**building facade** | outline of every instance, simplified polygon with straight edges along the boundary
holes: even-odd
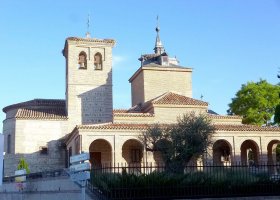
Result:
[[[66,95],[65,100],[51,99],[36,99],[7,106],[3,110],[6,114],[6,118],[3,123],[3,132],[5,139],[5,175],[13,175],[19,159],[23,156],[29,164],[31,172],[57,169],[69,166],[69,156],[84,152],[90,152],[90,163],[94,165],[118,163],[127,163],[160,162],[160,155],[146,151],[138,136],[152,124],[169,124],[176,123],[178,117],[190,112],[207,115],[211,119],[217,130],[213,137],[214,143],[209,149],[207,159],[216,164],[231,164],[235,162],[247,163],[251,160],[256,163],[265,162],[276,163],[275,148],[280,142],[280,129],[276,127],[262,127],[242,124],[242,119],[238,116],[222,116],[208,110],[208,103],[203,101],[192,98],[192,68],[180,66],[178,60],[169,56],[166,52],[159,36],[159,27],[157,31],[154,53],[141,55],[139,59],[141,63],[140,68],[130,77],[132,100],[132,107],[125,110],[113,109],[112,82],[112,49],[116,42],[111,39],[100,39],[71,37],[66,39],[63,54],[66,60]]]

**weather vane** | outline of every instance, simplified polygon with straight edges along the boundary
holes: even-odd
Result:
[[[90,14],[88,14],[87,25],[87,29],[86,38],[90,38],[90,31],[89,33],[90,25]]]

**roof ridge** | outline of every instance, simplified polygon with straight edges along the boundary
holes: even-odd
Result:
[[[143,130],[153,125],[154,124],[149,124],[145,123],[141,124],[129,123],[108,123],[104,124],[98,124],[92,125],[94,124],[85,125],[81,125],[77,126],[77,128],[82,129],[122,129],[139,130]],[[248,125],[242,124],[238,125],[228,124],[214,124],[214,127],[215,125],[217,131],[225,131],[223,130],[230,131],[263,131],[261,132],[270,131],[274,132],[276,131],[280,132],[280,127],[260,127],[256,125]],[[167,126],[171,124],[169,124],[159,124],[162,126]]]
[[[157,104],[169,104],[186,105],[195,105],[208,106],[208,103],[204,101],[196,99],[182,95],[172,91],[169,91],[151,100],[152,103]],[[166,98],[168,99],[163,99]]]
[[[66,104],[65,105],[65,100],[59,99],[34,99],[32,100],[26,101],[10,105],[3,108],[3,112],[7,113],[6,112],[12,109],[22,108],[30,106],[63,106],[63,108]]]
[[[28,108],[19,108],[16,113],[15,118],[20,119],[59,119],[67,119],[66,111],[65,108],[59,107],[50,107],[41,108],[43,107],[37,108],[30,108],[26,107]]]
[[[236,115],[220,115],[212,114],[208,113],[208,116],[214,118],[229,118],[242,119],[242,116]]]

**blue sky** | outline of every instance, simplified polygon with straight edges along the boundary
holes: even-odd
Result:
[[[43,1],[33,0],[12,0],[1,2],[0,13],[0,33],[1,43],[0,47],[1,69],[0,83],[1,93],[0,107],[2,108],[8,105],[37,98],[44,98],[65,99],[65,60],[61,52],[64,46],[65,38],[71,36],[84,37],[87,30],[87,14],[91,14],[91,22],[90,31],[93,38],[112,38],[116,40],[117,44],[113,51],[113,88],[114,108],[129,108],[131,103],[130,86],[128,80],[131,76],[140,66],[138,59],[141,54],[153,52],[155,37],[156,16],[159,15],[161,32],[160,36],[166,50],[170,56],[175,56],[179,59],[182,66],[193,68],[193,97],[199,99],[203,94],[203,100],[209,102],[209,108],[221,114],[225,114],[229,103],[244,82],[251,81],[257,81],[262,78],[273,84],[278,84],[277,73],[280,69],[280,1],[274,0],[237,0],[233,1],[221,0],[175,0],[171,1],[153,0],[132,1],[124,0],[81,0],[77,1],[69,0],[47,0]],[[4,120],[5,115],[1,112],[0,121]]]

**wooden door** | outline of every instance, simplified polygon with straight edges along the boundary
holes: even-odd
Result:
[[[101,167],[101,152],[90,152],[90,162],[92,166],[92,167],[96,168],[94,167]]]

